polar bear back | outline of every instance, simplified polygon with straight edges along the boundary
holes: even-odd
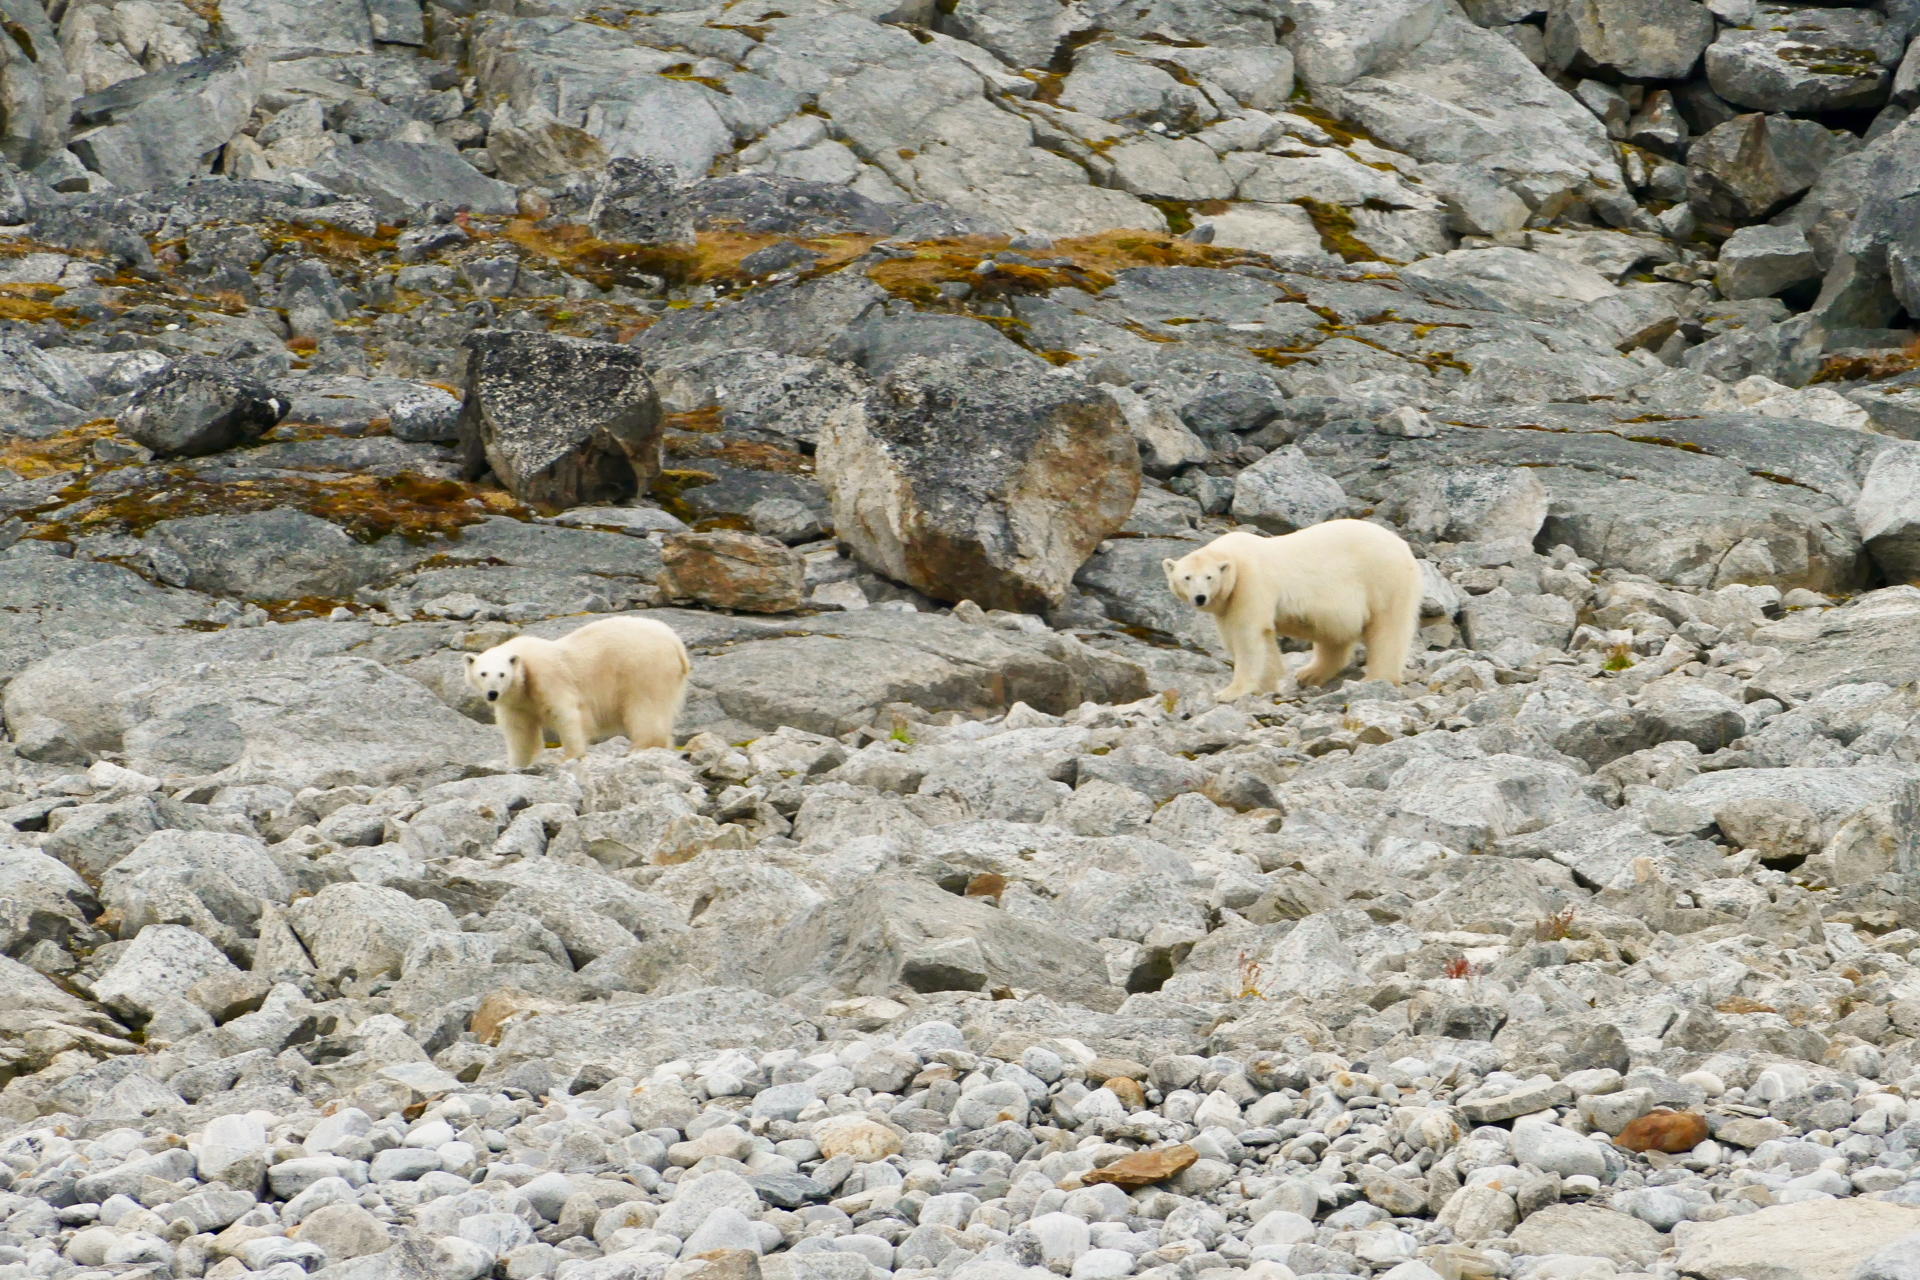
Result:
[[[1358,636],[1369,618],[1401,612],[1409,596],[1417,602],[1421,589],[1418,566],[1407,543],[1390,531],[1365,521],[1346,519],[1323,522],[1288,535],[1269,537],[1241,533],[1227,534],[1210,545],[1232,555],[1238,576],[1236,596],[1252,585],[1254,598],[1272,601],[1278,615],[1316,621],[1316,630],[1335,635]]]
[[[621,731],[627,709],[638,701],[668,699],[678,702],[690,664],[682,643],[670,627],[650,619],[622,616],[593,621],[557,641],[518,636],[499,647],[518,654],[525,668],[523,696],[526,707],[551,724],[553,710],[577,707],[593,738]]]

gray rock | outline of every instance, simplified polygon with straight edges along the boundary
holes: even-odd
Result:
[[[1920,577],[1920,496],[1920,447],[1910,444],[1898,444],[1881,451],[1869,468],[1853,510],[1868,552],[1889,582],[1911,582]]]
[[[753,990],[713,987],[678,994],[645,998],[629,1003],[563,1009],[510,1023],[486,1074],[502,1080],[521,1064],[537,1060],[571,1073],[590,1062],[638,1078],[672,1058],[729,1048],[757,1051],[811,1046],[819,1037],[818,1027],[789,1007]]]
[[[1760,20],[1751,27],[1726,27],[1705,52],[1705,71],[1715,93],[1732,104],[1770,112],[1811,111],[1871,107],[1883,101],[1901,50],[1900,40],[1879,14],[1864,11],[1791,8],[1769,4],[1759,7]]]
[[[1075,572],[1097,545],[1123,525],[1139,489],[1139,454],[1113,401],[1101,392],[1031,369],[991,371],[967,364],[916,358],[884,377],[864,401],[836,413],[822,429],[817,467],[833,503],[835,529],[865,565],[941,600],[972,599],[983,607],[1028,610],[1061,600]]]
[[[277,507],[269,511],[243,515],[193,517],[162,521],[153,526],[146,539],[176,555],[188,571],[182,584],[197,590],[258,600],[289,600],[304,597],[347,599],[357,590],[399,567],[390,556],[355,541],[335,525],[299,511]]]
[[[16,723],[8,724],[13,737],[14,750],[21,758],[44,764],[60,764],[87,765],[93,760],[93,755],[75,739],[66,724],[47,716],[25,715]]]
[[[264,65],[234,52],[163,67],[73,101],[74,120],[84,126],[69,144],[87,167],[123,190],[142,190],[168,185],[189,174],[205,172],[208,160],[246,124],[264,80]]]
[[[204,357],[188,356],[174,361],[162,374],[138,392],[116,421],[118,431],[162,456],[203,456],[257,439],[280,421],[292,406],[230,364]]]
[[[1097,949],[1031,922],[1016,919],[974,900],[959,898],[925,882],[900,879],[872,883],[861,894],[824,903],[796,917],[771,945],[765,962],[767,984],[775,992],[808,991],[877,995],[898,983],[920,992],[979,991],[999,986],[1029,989],[1091,1008],[1115,1008],[1121,993],[1107,984],[1104,960]]]
[[[1297,447],[1289,446],[1275,451],[1240,473],[1234,482],[1232,513],[1236,521],[1257,526],[1271,534],[1284,534],[1348,514],[1350,505],[1347,495],[1336,481],[1315,469]]]
[[[129,1016],[151,1015],[169,998],[183,998],[187,989],[205,977],[236,972],[231,962],[210,942],[188,928],[173,924],[152,924],[145,927],[94,986],[96,999]]]
[[[469,337],[469,376],[458,430],[470,469],[477,472],[483,464],[520,500],[565,507],[620,501],[646,489],[660,472],[662,421],[658,398],[636,352],[613,344],[496,329]]]
[[[1831,162],[1844,154],[1848,145],[1818,123],[1785,117],[1756,114],[1738,116],[1707,131],[1688,150],[1688,199],[1695,209],[1708,215],[1745,220],[1764,218],[1812,185]]]
[[[1771,296],[1821,276],[1813,249],[1798,226],[1788,225],[1747,227],[1735,232],[1723,245],[1716,266],[1715,282],[1723,297],[1733,300]]]
[[[388,140],[333,147],[307,168],[307,176],[329,190],[366,201],[384,221],[400,221],[429,203],[441,203],[483,214],[512,213],[517,207],[517,193],[511,185],[484,176],[451,148],[442,145]]]
[[[1680,80],[1689,78],[1703,50],[1713,40],[1716,25],[1709,9],[1690,0],[1555,0],[1547,6],[1546,46],[1551,65],[1560,70],[1609,69],[1626,78]]]
[[[287,911],[288,919],[318,967],[321,978],[331,982],[350,976],[366,983],[383,976],[398,976],[407,951],[419,933],[429,929],[454,930],[454,918],[445,904],[431,899],[413,899],[398,890],[379,885],[353,883],[329,885],[313,897],[302,899]]]
[[[586,218],[599,238],[617,243],[660,244],[691,244],[694,239],[694,206],[680,187],[679,176],[671,166],[639,155],[611,159],[594,185],[593,201]]]

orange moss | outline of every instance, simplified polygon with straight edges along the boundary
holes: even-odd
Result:
[[[78,472],[91,460],[94,441],[114,434],[114,419],[103,417],[37,440],[19,439],[0,445],[0,466],[29,480],[63,472]]]

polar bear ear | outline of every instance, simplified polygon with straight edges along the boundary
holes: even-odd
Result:
[[[1236,576],[1236,567],[1234,562],[1230,560],[1224,560],[1218,566],[1219,581],[1216,590],[1216,600],[1224,600],[1229,597],[1233,589]]]
[[[508,661],[510,666],[518,665],[519,659],[519,654],[510,654]]]
[[[470,653],[465,656],[465,664],[470,670],[477,661],[478,655]]]
[[[1163,570],[1170,585],[1174,583],[1174,577],[1178,562],[1175,559],[1167,558],[1162,561]]]

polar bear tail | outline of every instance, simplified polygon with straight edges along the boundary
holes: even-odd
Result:
[[[1363,633],[1367,646],[1366,679],[1384,679],[1395,685],[1402,683],[1409,654],[1418,625],[1422,591],[1419,575],[1409,554],[1407,560],[1405,580],[1396,584],[1381,610],[1369,618]]]

